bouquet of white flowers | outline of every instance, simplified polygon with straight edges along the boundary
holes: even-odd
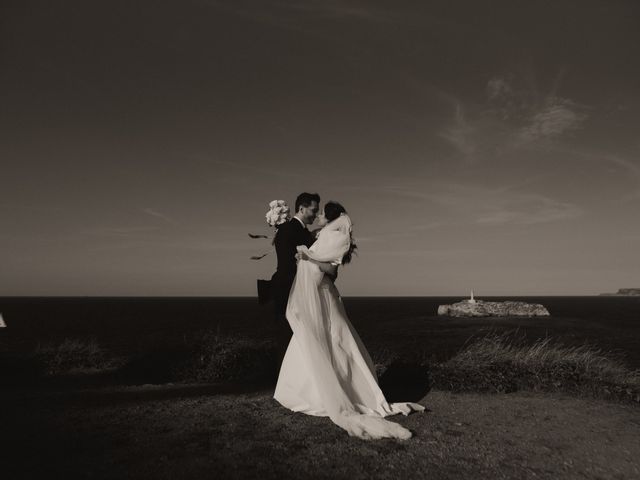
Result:
[[[266,221],[268,225],[275,228],[291,219],[290,209],[284,200],[274,200],[269,203],[269,209],[265,215]],[[248,234],[252,238],[271,238],[266,235],[262,235]],[[258,260],[266,256],[268,252],[261,255],[250,257],[254,260]]]
[[[267,223],[271,226],[275,227],[291,219],[290,209],[284,200],[274,200],[269,203],[270,210],[265,215]]]

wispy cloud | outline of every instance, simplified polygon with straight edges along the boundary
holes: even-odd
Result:
[[[527,225],[552,222],[574,218],[583,214],[583,209],[572,203],[559,200],[542,194],[520,191],[520,185],[491,188],[473,185],[466,185],[450,183],[435,184],[425,185],[424,190],[413,187],[388,187],[384,190],[390,193],[426,200],[441,208],[451,216],[452,220],[449,225],[464,222],[487,226],[514,224]]]
[[[453,123],[438,134],[445,139],[458,151],[468,158],[475,153],[476,147],[474,139],[474,135],[476,128],[468,123],[465,116],[462,104],[456,100],[454,107]]]
[[[98,227],[86,229],[79,232],[82,235],[98,237],[117,237],[121,238],[125,237],[127,238],[145,236],[161,229],[156,226],[104,226],[102,227]]]
[[[539,140],[559,138],[561,135],[580,128],[587,117],[584,107],[569,99],[560,97],[557,93],[565,70],[561,69],[547,95],[541,95],[536,86],[535,79],[530,79],[528,87],[515,87],[513,76],[507,77],[495,76],[489,80],[486,87],[487,99],[487,112],[492,113],[515,128],[513,135],[516,145],[530,144]]]
[[[588,150],[582,147],[555,146],[549,150],[557,154],[561,154],[569,158],[573,157],[579,159],[583,165],[586,161],[594,168],[601,168],[606,164],[610,165],[609,172],[613,171],[618,173],[620,177],[618,181],[620,195],[616,198],[618,202],[626,203],[640,199],[640,155],[636,156],[637,160],[631,160],[629,155],[616,154],[594,150]],[[622,178],[626,181],[624,183],[620,182]]]
[[[175,224],[175,221],[170,217],[155,209],[151,208],[145,208],[141,209],[141,211],[146,214],[156,218],[159,218],[170,224]]]
[[[622,201],[626,203],[640,199],[640,164],[632,162],[619,156],[611,155],[605,155],[604,159],[620,168],[624,173],[634,181],[635,185],[633,190],[624,194],[621,199]]]
[[[426,249],[392,249],[368,250],[363,253],[378,256],[403,257],[426,257],[432,259],[439,259],[458,258],[462,255],[477,253],[480,250],[472,248],[442,248]]]
[[[560,201],[543,195],[533,194],[520,194],[513,196],[507,197],[504,202],[498,202],[489,208],[487,212],[482,213],[475,219],[475,223],[485,225],[519,224],[528,225],[539,224],[574,218],[582,215],[583,210],[575,204]]]
[[[364,236],[354,236],[354,240],[358,245],[375,243],[386,242],[390,240],[398,239],[407,238],[415,236],[415,232],[407,231],[403,231],[401,232],[379,232],[372,234]]]
[[[420,223],[412,225],[401,231],[379,231],[363,236],[356,235],[354,239],[357,245],[375,246],[377,244],[386,244],[390,241],[402,240],[424,236],[425,232],[435,230],[454,225],[452,222],[433,221],[431,222]]]
[[[545,95],[541,95],[537,88],[531,85],[521,86],[514,80],[515,76],[493,76],[485,85],[486,97],[482,104],[465,105],[460,99],[450,96],[451,120],[439,133],[463,159],[469,162],[490,158],[499,153],[512,152],[521,148],[546,147],[551,142],[561,141],[571,133],[581,129],[589,117],[587,113],[588,108],[570,99],[557,95],[562,75],[558,75],[553,85]]]
[[[487,86],[487,94],[490,101],[497,101],[501,103],[509,103],[514,94],[513,90],[509,82],[505,79],[501,77],[493,77],[488,81]]]
[[[544,106],[532,112],[531,116],[527,124],[520,129],[516,135],[516,141],[521,144],[529,144],[541,139],[555,139],[568,132],[579,129],[587,117],[585,113],[578,111],[577,107],[571,100],[553,97],[548,99]]]

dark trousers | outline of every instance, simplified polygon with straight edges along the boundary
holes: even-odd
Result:
[[[295,272],[285,273],[278,271],[276,271],[271,279],[271,294],[274,304],[274,311],[276,316],[284,316],[285,314],[290,291],[292,287],[295,276]]]
[[[277,271],[273,276],[271,280],[271,288],[273,303],[273,322],[280,364],[284,356],[293,333],[285,314],[290,291],[295,277],[295,272],[291,274],[287,274]]]

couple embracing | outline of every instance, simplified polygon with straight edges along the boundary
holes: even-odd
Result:
[[[366,439],[391,438],[406,439],[411,437],[411,431],[396,423],[383,418],[400,413],[407,415],[412,411],[422,411],[425,407],[416,403],[388,403],[378,385],[374,364],[362,341],[349,320],[335,283],[339,266],[349,262],[355,247],[352,237],[352,222],[343,206],[335,202],[327,202],[320,213],[320,198],[317,194],[301,193],[296,200],[294,218],[279,226],[274,240],[278,261],[278,268],[271,281],[271,290],[277,315],[290,326],[293,333],[282,362],[274,397],[282,405],[290,410],[316,416],[327,416],[350,435]],[[312,233],[306,228],[317,220],[319,228]]]

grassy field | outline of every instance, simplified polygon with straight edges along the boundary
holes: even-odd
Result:
[[[291,413],[272,400],[272,391],[230,392],[212,385],[152,385],[72,391],[22,391],[3,398],[3,410],[12,414],[3,420],[3,432],[13,432],[9,443],[2,449],[4,478],[59,478],[180,479],[223,478],[281,479],[286,478],[379,479],[416,478],[445,479],[511,478],[582,479],[635,479],[640,477],[640,443],[636,440],[640,422],[640,410],[634,406],[558,394],[518,393],[508,394],[461,394],[433,391],[420,400],[428,411],[392,418],[413,431],[414,437],[406,441],[392,440],[364,441],[350,437],[327,419]]]
[[[640,443],[636,441],[640,425],[640,374],[614,355],[587,345],[567,346],[548,338],[527,342],[517,331],[472,337],[453,357],[439,363],[418,350],[372,349],[381,387],[390,401],[420,401],[428,411],[394,418],[415,433],[409,441],[364,441],[350,437],[327,419],[295,414],[283,408],[271,397],[283,347],[279,343],[210,331],[180,345],[128,357],[117,356],[90,338],[71,338],[39,345],[32,351],[3,355],[0,370],[3,394],[0,398],[1,462],[8,479],[41,478],[59,475],[68,478],[188,479],[193,478],[430,478],[441,479],[516,478],[636,479],[640,474]]]

